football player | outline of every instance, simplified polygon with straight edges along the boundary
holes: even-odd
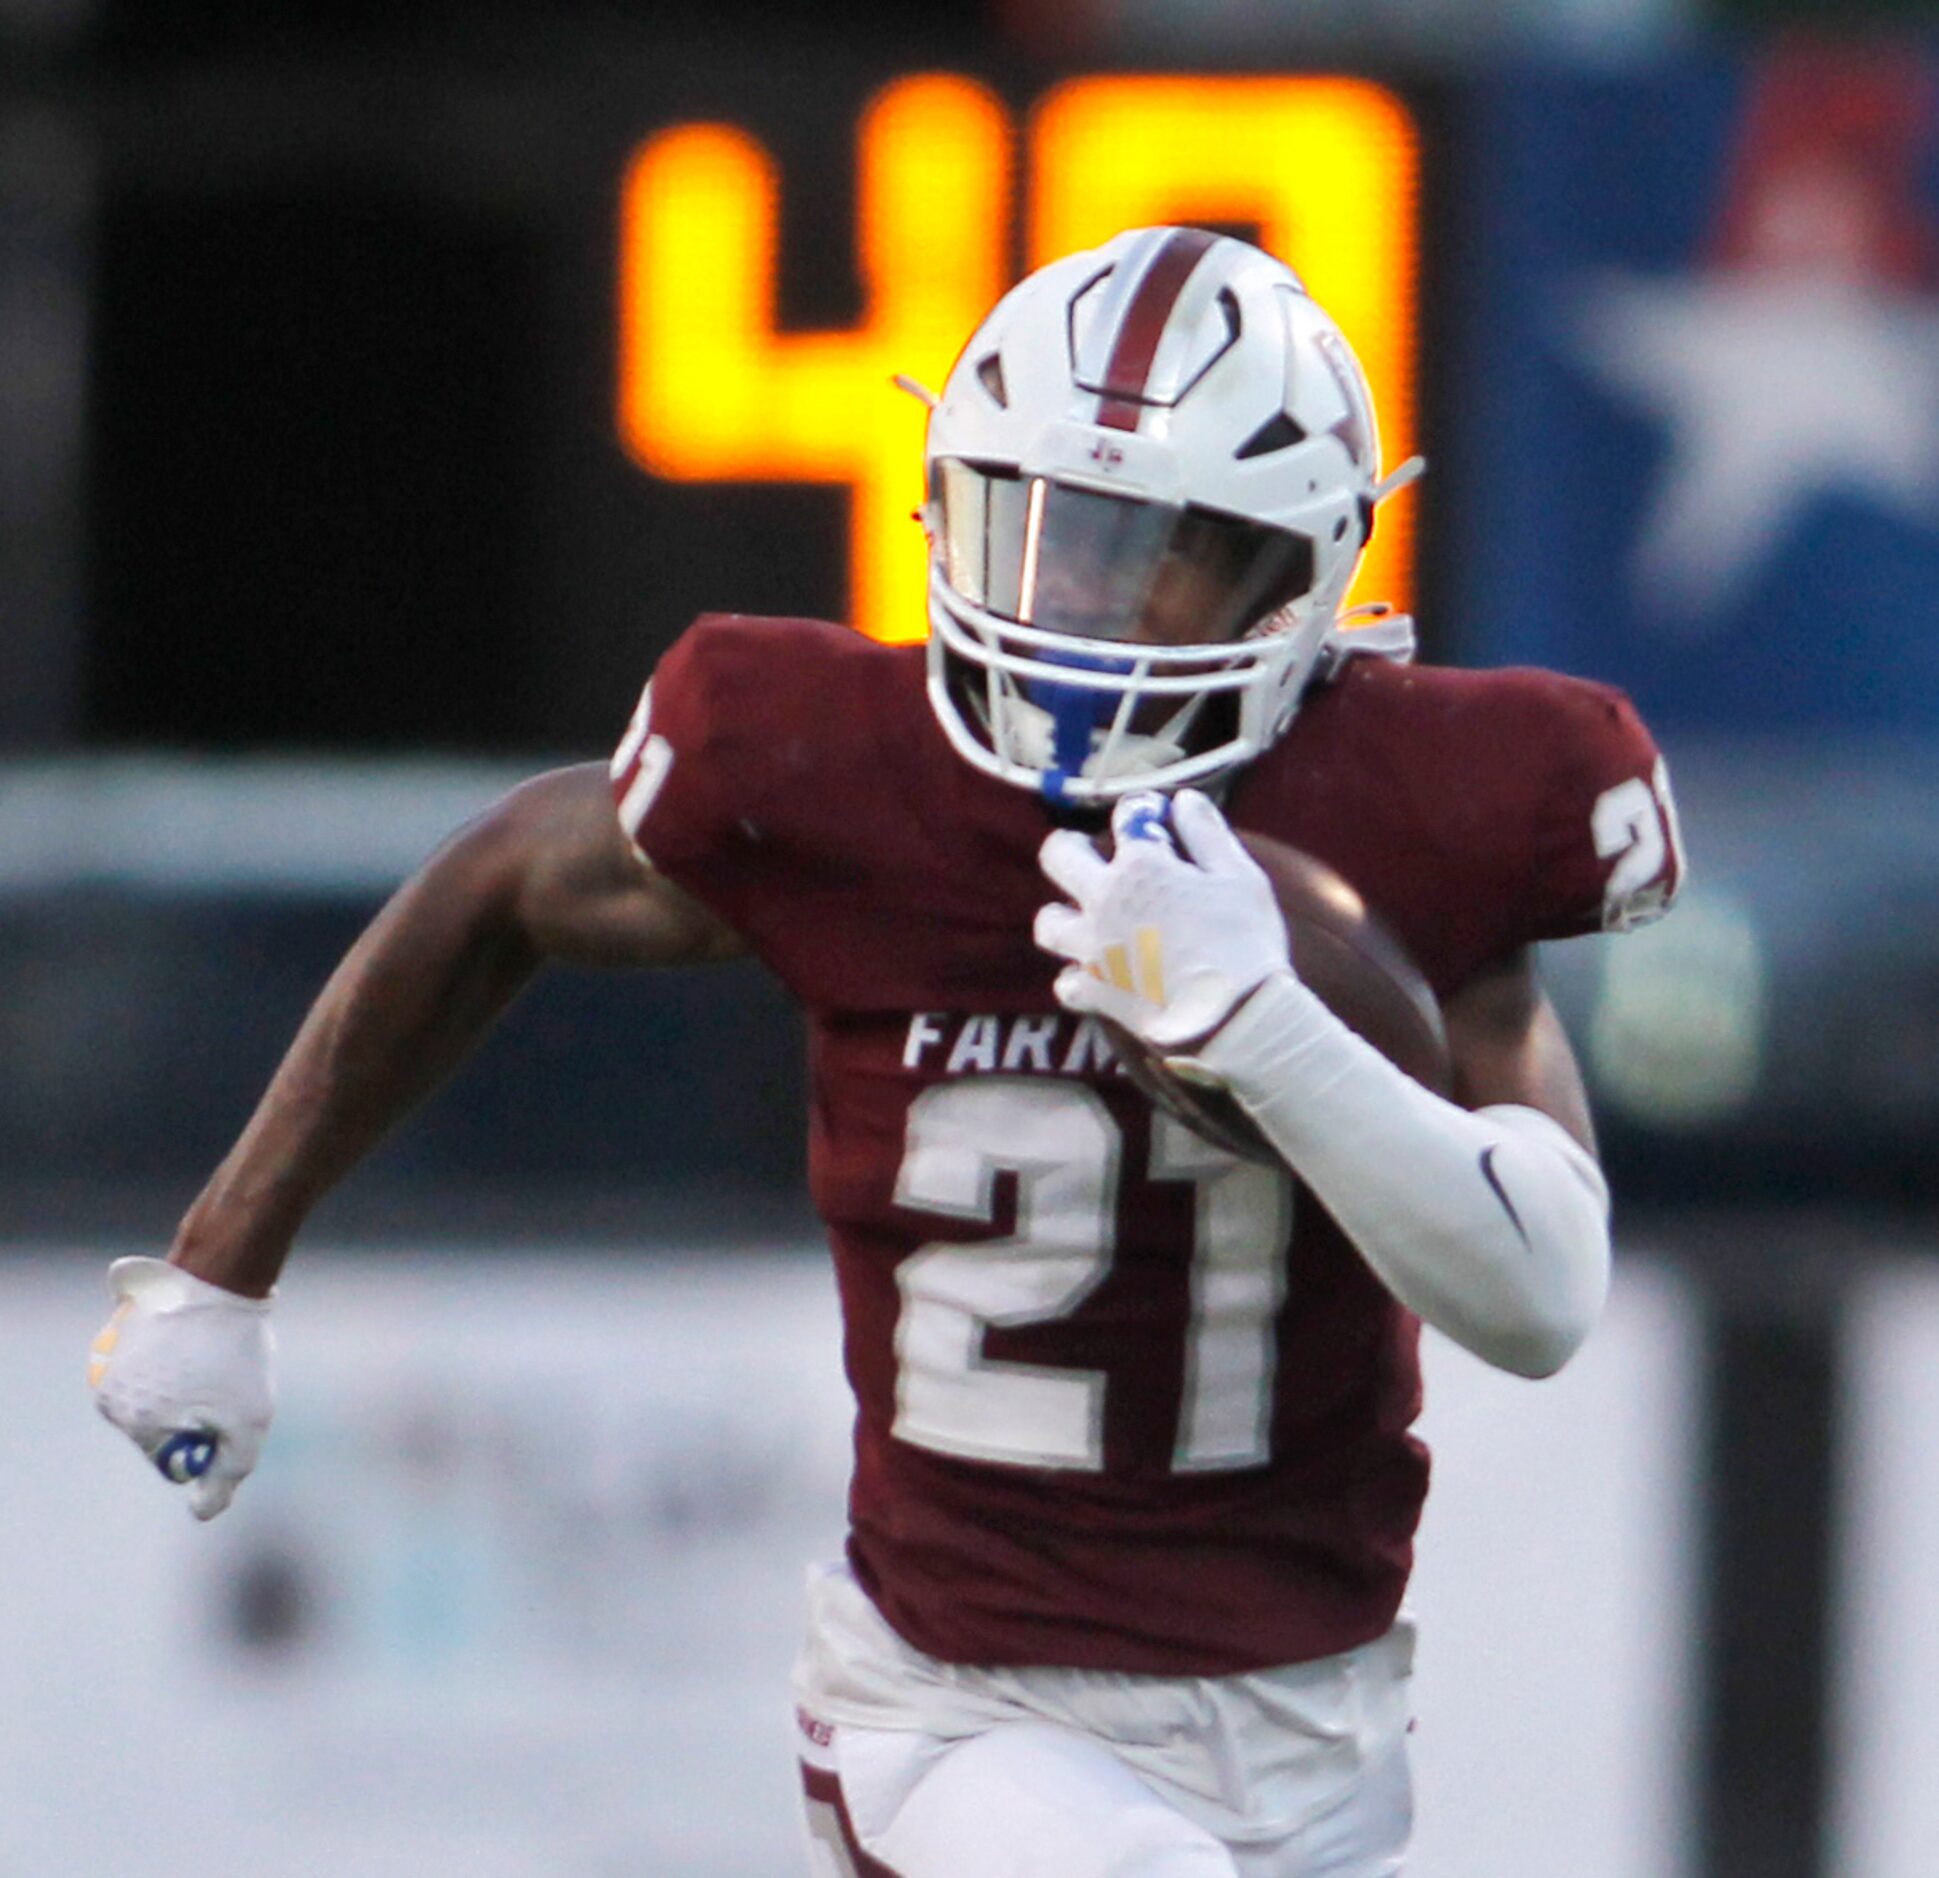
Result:
[[[463,1055],[546,958],[656,967],[754,953],[806,1008],[812,1056],[811,1183],[834,1253],[857,1416],[847,1556],[816,1572],[796,1692],[811,1858],[819,1878],[1366,1878],[1398,1870],[1409,1829],[1407,1580],[1428,1462],[1415,1437],[1422,1318],[1496,1366],[1538,1377],[1563,1364],[1597,1318],[1609,1271],[1607,1201],[1576,1063],[1529,964],[1535,941],[1638,923],[1667,906],[1682,866],[1665,774],[1653,743],[1618,693],[1545,672],[1418,668],[1405,620],[1340,616],[1378,505],[1417,465],[1383,476],[1368,388],[1344,337],[1283,264],[1235,238],[1159,227],[1053,263],[1016,286],[970,340],[933,407],[928,431],[929,645],[891,649],[817,620],[704,616],[664,656],[610,766],[541,775],[461,832],[396,895],[329,981],[240,1140],[186,1216],[168,1260],[121,1260],[91,1373],[100,1407],[213,1517],[254,1464],[271,1413],[269,1295],[310,1206]],[[1336,867],[1405,943],[1441,1000],[1453,1063],[1447,1100],[1360,1042],[1304,985],[1271,889],[1232,831],[1258,830]],[[1237,1158],[1148,1104],[1115,1065],[1102,1017],[1231,1092],[1275,1149],[1271,1163]]]

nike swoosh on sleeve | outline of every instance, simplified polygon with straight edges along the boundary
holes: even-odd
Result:
[[[1493,1166],[1493,1158],[1497,1150],[1494,1143],[1480,1151],[1479,1164],[1483,1175],[1526,1247],[1529,1243],[1526,1229],[1511,1199],[1506,1192]]]

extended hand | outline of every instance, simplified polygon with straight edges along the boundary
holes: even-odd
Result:
[[[1270,883],[1208,797],[1187,789],[1167,803],[1153,792],[1136,792],[1120,799],[1113,814],[1114,851],[1108,862],[1084,835],[1064,829],[1049,835],[1039,854],[1043,871],[1075,904],[1050,902],[1038,911],[1033,932],[1039,946],[1071,962],[1056,980],[1055,993],[1066,1009],[1109,1016],[1157,1050],[1177,1050],[1202,1043],[1267,976],[1290,969],[1289,938]]]
[[[101,1413],[140,1447],[167,1479],[187,1486],[190,1510],[203,1521],[220,1514],[257,1461],[273,1412],[272,1360],[274,1348],[267,1299],[249,1299],[204,1281],[158,1258],[132,1257],[115,1260],[108,1275],[118,1308],[91,1346],[87,1380]]]

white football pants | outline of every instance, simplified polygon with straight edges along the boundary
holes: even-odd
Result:
[[[979,1668],[941,1663],[913,1649],[890,1628],[842,1565],[810,1574],[808,1637],[794,1679],[813,1878],[1386,1878],[1400,1870],[1412,1823],[1406,1746],[1413,1628],[1404,1618],[1386,1636],[1337,1657],[1227,1678],[1174,1678],[1039,1668]]]
[[[1169,1804],[1101,1743],[1045,1724],[1013,1723],[956,1743],[929,1737],[836,1727],[823,1766],[803,1755],[809,1867],[813,1878],[1389,1878],[1400,1871],[1411,1826],[1411,1793],[1405,1745],[1398,1745],[1326,1810],[1283,1839],[1263,1844],[1228,1844]],[[861,1764],[907,1794],[885,1819],[862,1809],[860,1825],[835,1762],[848,1769]]]

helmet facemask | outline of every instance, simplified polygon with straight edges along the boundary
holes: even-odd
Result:
[[[1241,760],[1231,741],[1248,730],[1244,701],[1296,651],[1291,638],[1256,630],[1310,590],[1313,554],[1307,539],[1209,511],[1152,501],[945,458],[934,465],[929,518],[938,549],[931,577],[931,621],[938,653],[931,679],[948,690],[938,709],[973,732],[965,753],[988,772],[1035,787],[1060,803],[1104,802],[1132,786],[1174,786],[1207,778]],[[1219,719],[1231,732],[1209,748],[1203,733]]]

